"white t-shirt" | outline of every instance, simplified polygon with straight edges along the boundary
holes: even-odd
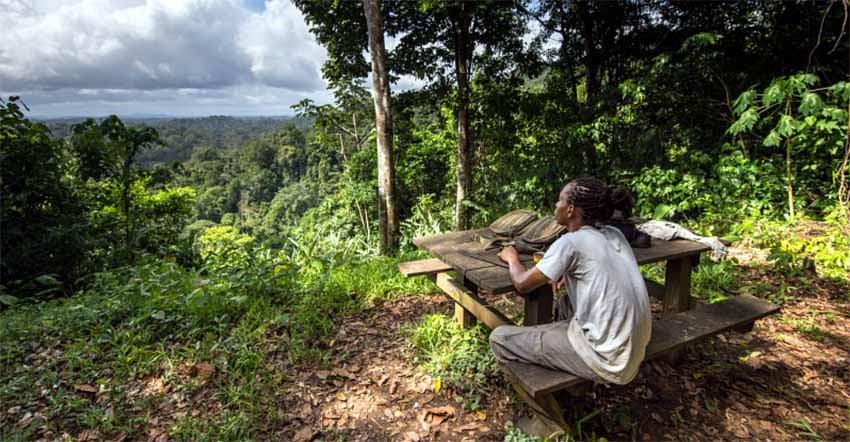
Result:
[[[589,226],[584,226],[577,231],[568,233],[555,241],[536,267],[550,280],[556,281],[565,276],[568,291],[575,314],[568,328],[568,339],[587,365],[603,379],[616,384],[626,384],[636,376],[650,338],[652,321],[647,290],[630,245],[620,231],[610,226],[605,226],[599,229]]]

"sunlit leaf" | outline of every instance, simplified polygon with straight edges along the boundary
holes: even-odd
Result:
[[[785,99],[786,94],[783,89],[784,85],[784,81],[780,80],[776,80],[767,88],[766,88],[762,97],[762,101],[763,105],[768,106],[773,104],[778,103]]]
[[[733,135],[737,135],[737,134],[750,131],[758,120],[759,116],[755,109],[751,108],[744,112],[730,127],[727,132]]]
[[[770,147],[774,147],[779,146],[781,140],[779,134],[773,129],[764,139],[762,143],[765,146]]]
[[[740,95],[733,103],[734,107],[734,114],[739,115],[743,112],[754,102],[756,95],[755,89],[750,89]]]
[[[799,107],[799,112],[805,115],[812,115],[816,114],[821,111],[823,107],[823,103],[819,95],[811,92],[806,92],[803,96],[801,103]]]
[[[791,116],[784,113],[781,117],[774,130],[780,135],[784,137],[790,137],[794,134],[799,123]]]

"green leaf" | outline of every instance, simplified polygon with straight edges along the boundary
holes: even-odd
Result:
[[[773,82],[768,88],[766,88],[762,97],[762,101],[765,106],[769,106],[773,104],[778,103],[785,99],[786,94],[784,90],[784,81],[780,79]]]
[[[703,32],[693,35],[687,39],[683,45],[683,47],[690,45],[705,47],[717,44],[718,35],[713,33],[707,32]]]
[[[803,96],[801,103],[799,107],[799,112],[804,115],[812,115],[816,114],[822,110],[823,104],[821,99],[819,95],[815,93],[810,92],[806,92]]]
[[[775,129],[778,133],[782,136],[787,138],[792,136],[796,130],[799,123],[792,116],[785,114],[780,117],[780,119]]]
[[[753,102],[756,96],[756,90],[751,88],[745,92],[740,95],[733,103],[734,107],[734,114],[739,115],[745,111]]]
[[[9,295],[0,295],[0,303],[1,303],[7,306],[12,306],[18,303],[19,299],[17,297]]]
[[[772,130],[768,135],[763,141],[762,144],[767,147],[774,147],[779,146],[781,139],[776,130]]]
[[[830,92],[836,96],[840,96],[842,100],[847,101],[850,97],[850,83],[842,81],[842,82],[837,83],[830,87]]]
[[[660,204],[654,209],[653,219],[658,220],[663,219],[674,212],[675,207],[665,204]]]
[[[151,314],[151,317],[154,319],[161,320],[165,319],[166,315],[164,311],[158,310]]]
[[[751,108],[743,113],[735,123],[734,122],[727,131],[729,134],[736,135],[740,133],[750,131],[758,120],[759,116],[755,109]]]
[[[721,237],[720,240],[725,242],[732,243],[738,242],[743,240],[745,238],[744,237],[736,235],[726,235],[728,236]]]
[[[291,320],[291,316],[288,314],[281,314],[276,318],[276,322],[281,325],[285,326],[289,325],[292,321]]]
[[[35,278],[35,281],[41,285],[46,286],[58,286],[62,283],[53,276],[48,274],[44,274],[39,276]]]

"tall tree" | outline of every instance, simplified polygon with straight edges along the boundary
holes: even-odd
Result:
[[[519,12],[521,1],[500,1],[472,2],[460,0],[438,1],[402,2],[395,3],[394,20],[387,25],[390,35],[402,35],[399,44],[393,52],[394,70],[401,74],[408,74],[442,83],[453,80],[456,87],[455,111],[457,122],[457,190],[455,206],[455,221],[457,230],[469,228],[469,214],[466,202],[473,194],[473,159],[472,150],[470,81],[475,75],[473,65],[519,57],[523,53],[521,39],[525,31]],[[476,57],[476,48],[481,49],[480,56]]]
[[[143,150],[162,144],[157,131],[150,127],[128,127],[114,114],[98,123],[92,118],[72,127],[71,148],[80,159],[82,167],[79,172],[82,178],[105,179],[113,181],[119,190],[118,201],[124,227],[123,238],[124,251],[132,264],[135,258],[135,251],[133,245],[136,239],[136,216],[134,212],[132,189],[138,177],[137,171],[134,167],[137,157]]]
[[[376,130],[378,157],[378,199],[381,245],[380,249],[382,254],[389,254],[395,249],[398,243],[398,217],[396,207],[393,150],[393,139],[391,105],[391,97],[382,18],[380,12],[380,0],[363,0],[363,5],[369,36],[369,51],[371,58]]]

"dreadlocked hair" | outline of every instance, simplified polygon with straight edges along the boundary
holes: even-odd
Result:
[[[613,185],[609,186],[611,202],[613,209],[620,211],[624,219],[632,216],[634,205],[634,199],[630,191],[626,187]]]
[[[574,187],[567,197],[567,202],[577,207],[582,209],[583,213],[582,219],[585,224],[594,225],[603,221],[610,219],[613,214],[614,208],[611,196],[612,192],[610,187],[600,180],[592,177],[580,177],[572,181]]]

